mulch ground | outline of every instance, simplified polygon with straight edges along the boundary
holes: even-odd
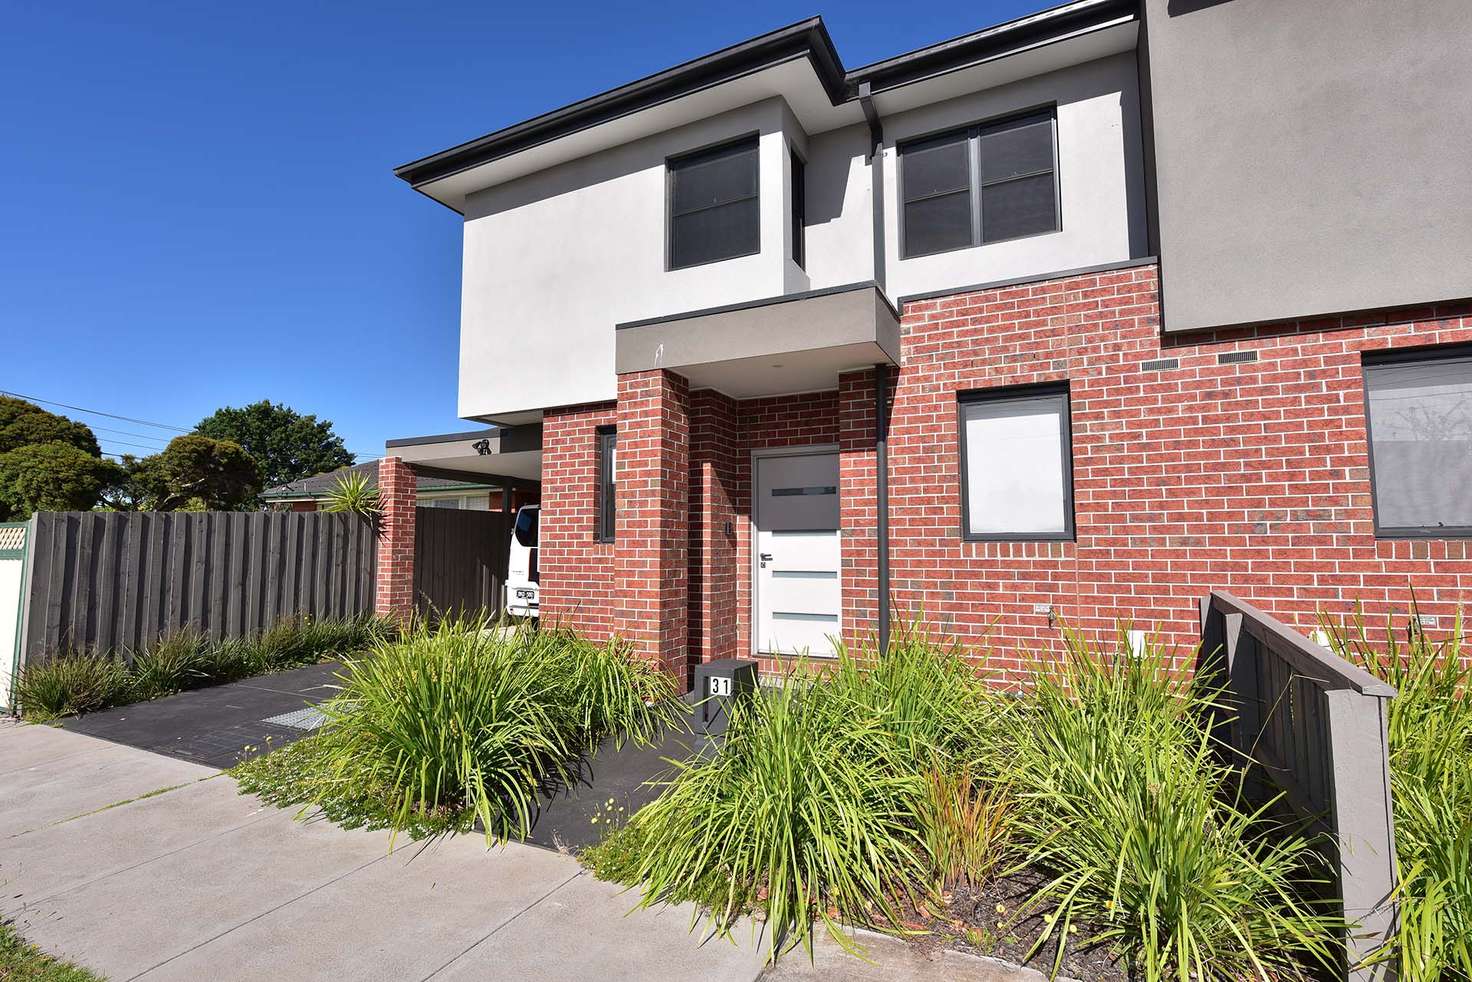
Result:
[[[1045,930],[1045,917],[1053,908],[1036,903],[1034,898],[1043,881],[1038,874],[1024,872],[996,879],[979,889],[959,886],[942,896],[942,905],[933,909],[911,909],[906,912],[906,926],[921,932],[910,936],[912,943],[925,947],[952,947],[962,951],[994,957],[1051,974],[1057,952],[1056,939],[1050,938],[1029,958],[1029,953]],[[1069,937],[1058,975],[1087,982],[1126,982],[1129,978],[1108,946],[1090,940],[1098,929],[1092,925],[1077,925]]]

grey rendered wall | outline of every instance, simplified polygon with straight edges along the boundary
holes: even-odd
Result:
[[[1179,331],[1472,297],[1472,56],[1472,3],[1462,0],[1146,0],[1145,53],[1152,126],[1165,331]]]

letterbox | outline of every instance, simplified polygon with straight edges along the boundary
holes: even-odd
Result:
[[[758,665],[754,660],[725,659],[699,664],[696,669],[694,695],[698,707],[697,719],[706,734],[723,734],[728,723],[731,705],[738,700],[752,697],[758,689]]]

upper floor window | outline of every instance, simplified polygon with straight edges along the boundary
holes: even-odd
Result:
[[[790,150],[791,166],[791,192],[792,208],[791,221],[792,253],[793,261],[800,267],[805,268],[805,163],[795,150]]]
[[[1058,199],[1055,118],[1050,112],[976,126],[904,144],[899,147],[902,215],[902,257],[911,258],[1061,229]]]
[[[966,539],[1011,539],[1034,540],[1072,539],[1074,533],[1069,398],[1066,384],[963,393],[959,405],[963,535]]]
[[[1364,369],[1376,533],[1388,537],[1472,537],[1472,416],[1472,348],[1463,347],[1438,354],[1398,354],[1367,360]]]
[[[612,427],[599,427],[596,431],[596,461],[595,542],[613,542],[615,538],[616,522],[616,430]]]
[[[667,160],[668,236],[668,268],[674,270],[760,252],[760,227],[758,181],[758,143],[756,136]]]

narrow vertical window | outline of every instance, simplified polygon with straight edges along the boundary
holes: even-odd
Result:
[[[760,213],[758,187],[758,142],[755,136],[732,143],[671,159],[667,163],[668,225],[668,266],[672,270],[753,254],[760,252]]]
[[[616,518],[616,430],[612,427],[599,427],[596,432],[596,469],[597,473],[595,499],[595,540],[601,542],[611,542],[615,540]]]
[[[1472,350],[1464,347],[1437,355],[1387,356],[1377,360],[1367,358],[1364,370],[1376,534],[1385,537],[1472,537],[1472,416]]]
[[[793,260],[800,268],[805,268],[805,164],[795,150],[791,150],[791,188],[792,210],[791,231]]]

